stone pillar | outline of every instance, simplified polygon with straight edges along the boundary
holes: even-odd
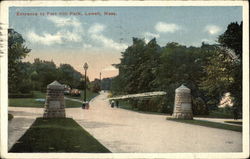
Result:
[[[47,86],[47,90],[45,106],[44,111],[43,117],[46,118],[64,118],[65,116],[65,109],[64,104],[65,106],[64,97],[64,86],[59,83],[60,82],[55,81],[53,82]]]
[[[175,100],[174,111],[172,116],[173,118],[182,119],[193,119],[192,105],[191,102],[191,90],[185,86],[183,85],[182,85],[176,89],[175,92]]]

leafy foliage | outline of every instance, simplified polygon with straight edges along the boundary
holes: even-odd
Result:
[[[26,84],[27,86],[27,81],[24,80],[27,78],[22,78],[26,76],[26,74],[22,72],[21,67],[20,67],[22,64],[21,60],[27,56],[27,55],[31,50],[26,47],[25,45],[25,41],[22,36],[22,35],[12,29],[9,29],[8,32],[8,71],[9,91],[12,92],[20,92],[25,91],[23,92],[27,93],[27,90],[22,88],[23,87],[28,87],[26,86],[22,86]]]
[[[126,49],[122,54],[121,62],[115,66],[119,69],[119,75],[112,80],[112,94],[130,94],[154,91],[163,91],[167,92],[167,97],[155,98],[144,100],[131,100],[130,102],[134,108],[145,111],[145,110],[172,113],[174,103],[175,89],[182,84],[184,84],[192,90],[192,102],[194,114],[208,114],[210,109],[216,108],[223,94],[230,91],[235,100],[235,104],[241,106],[242,87],[241,84],[242,79],[241,60],[242,50],[241,52],[242,38],[242,22],[239,26],[237,23],[232,23],[228,25],[227,31],[218,37],[219,44],[210,45],[208,44],[202,43],[201,47],[187,47],[174,42],[168,43],[163,47],[161,47],[157,44],[156,39],[152,39],[150,42],[146,43],[143,39],[133,38],[133,44]]]
[[[84,76],[79,72],[74,69],[71,65],[67,64],[61,64],[58,68],[53,61],[47,61],[38,59],[34,59],[34,63],[26,62],[21,62],[27,55],[31,50],[25,46],[25,41],[22,36],[22,35],[18,33],[12,29],[9,29],[8,38],[8,71],[9,93],[30,93],[31,90],[45,91],[48,84],[49,84],[55,80],[58,80],[60,83],[69,85],[72,88],[79,88],[83,89],[84,85],[83,86],[84,81],[82,80]],[[86,82],[89,82],[88,77]]]

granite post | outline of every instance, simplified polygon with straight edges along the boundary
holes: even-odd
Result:
[[[183,85],[182,85],[176,89],[175,92],[175,100],[174,111],[172,115],[173,118],[180,119],[193,119],[192,105],[191,102],[191,90],[185,86]]]
[[[47,86],[47,90],[45,106],[44,111],[43,117],[46,118],[65,118],[65,110],[64,93],[64,86],[59,83],[60,82],[55,81],[53,82]]]

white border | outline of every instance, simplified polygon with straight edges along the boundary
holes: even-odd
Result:
[[[1,129],[1,141],[0,145],[1,149],[0,157],[7,158],[76,158],[74,159],[83,158],[248,158],[249,156],[249,28],[249,10],[247,1],[3,1],[1,3],[0,21],[5,24],[8,24],[8,13],[9,15],[8,7],[13,6],[242,6],[243,8],[243,142],[243,152],[237,153],[120,153],[102,154],[86,153],[88,154],[80,153],[8,153],[7,150],[8,145],[7,138],[8,123],[7,119],[8,109],[8,99],[7,95],[8,91],[7,80],[7,46],[1,49],[6,53],[0,59],[0,77],[0,89],[0,113],[1,121],[0,119]],[[5,36],[3,40],[7,41],[7,36]],[[7,35],[7,30],[2,34]]]

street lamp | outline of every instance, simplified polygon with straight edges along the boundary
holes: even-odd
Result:
[[[102,73],[100,71],[100,90],[102,90]]]
[[[85,61],[85,63],[83,67],[85,71],[85,87],[84,96],[84,100],[86,103],[86,98],[87,84],[87,73],[88,65]]]

